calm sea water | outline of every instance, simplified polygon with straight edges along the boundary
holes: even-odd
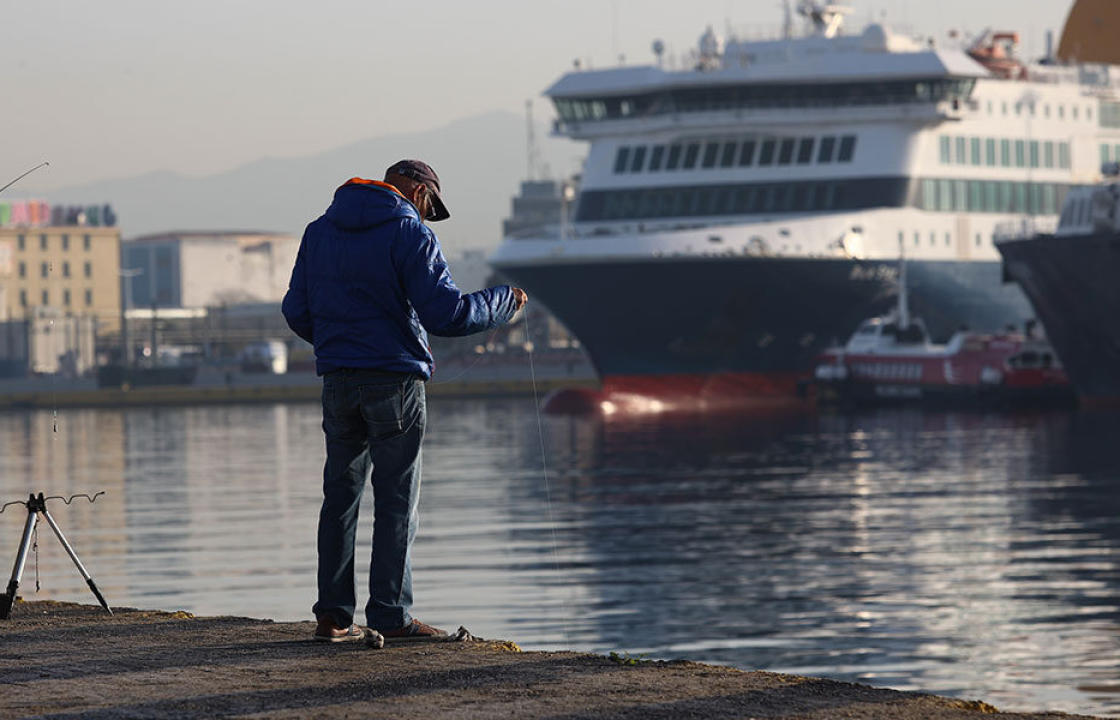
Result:
[[[420,535],[415,550],[416,615],[429,623],[517,641],[526,648],[568,648],[698,660],[982,699],[1003,708],[1120,714],[1120,462],[1120,415],[1083,413],[1013,415],[892,410],[864,414],[627,421],[545,417],[541,429],[531,400],[436,401],[430,403]],[[107,492],[96,504],[53,505],[51,510],[112,604],[291,620],[308,619],[314,598],[315,536],[323,446],[317,405],[293,405],[18,413],[0,415],[0,500],[22,499],[28,493]],[[39,534],[39,597],[86,602],[93,598],[45,526]],[[0,566],[5,584],[27,512],[16,506],[0,515]],[[35,562],[24,573],[23,594],[35,597]],[[366,499],[361,555],[369,557],[369,503]]]

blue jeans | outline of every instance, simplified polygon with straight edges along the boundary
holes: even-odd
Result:
[[[353,621],[355,610],[354,549],[360,499],[368,477],[372,482],[374,502],[374,531],[366,619],[368,626],[381,630],[399,629],[412,621],[409,612],[412,602],[411,547],[418,525],[418,504],[421,476],[421,445],[426,425],[426,400],[424,383],[417,376],[358,369],[345,369],[326,374],[323,379],[323,428],[326,438],[327,457],[324,470],[323,499],[318,528],[318,600],[312,608],[317,617],[329,615],[339,627],[348,627]]]

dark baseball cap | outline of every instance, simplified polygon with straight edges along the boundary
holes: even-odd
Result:
[[[386,177],[393,175],[399,175],[427,185],[432,191],[432,206],[426,218],[430,221],[438,221],[447,219],[451,216],[440,195],[440,184],[437,174],[429,165],[421,161],[408,159],[399,161],[386,170]]]

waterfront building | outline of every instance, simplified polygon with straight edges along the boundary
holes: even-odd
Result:
[[[287,234],[235,231],[205,231],[201,232],[169,232],[127,239],[122,246],[122,263],[126,276],[127,306],[133,308],[195,308],[218,307],[249,303],[280,303],[286,290],[299,245],[299,238]]]
[[[99,334],[114,333],[119,329],[120,305],[120,231],[111,212],[98,211],[98,220],[109,219],[113,224],[93,224],[93,213],[69,213],[67,208],[51,208],[44,203],[30,203],[4,203],[0,208],[0,321],[30,319],[35,312],[42,309],[55,310],[65,316],[93,316]],[[28,213],[27,207],[36,207],[35,214]],[[52,224],[55,219],[67,224]]]

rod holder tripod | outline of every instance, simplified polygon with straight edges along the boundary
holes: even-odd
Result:
[[[4,594],[0,594],[0,620],[9,619],[31,545],[33,534],[40,517],[46,521],[55,534],[102,607],[111,615],[113,614],[93,579],[86,570],[76,553],[47,509],[46,501],[52,499],[60,499],[69,504],[75,497],[85,497],[92,502],[102,493],[98,492],[93,495],[73,495],[68,499],[61,496],[44,497],[43,493],[31,494],[28,500],[9,503],[0,508],[0,513],[10,505],[17,504],[27,507],[28,515],[10,581]]]

